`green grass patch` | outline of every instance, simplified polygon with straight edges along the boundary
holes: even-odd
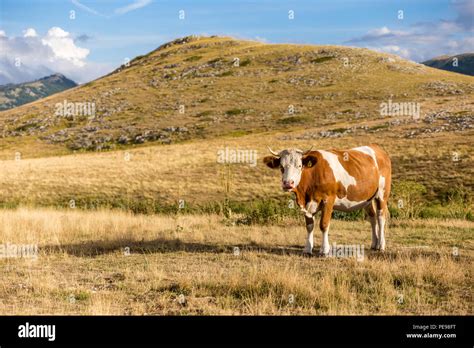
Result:
[[[228,134],[229,136],[234,137],[241,137],[247,135],[251,133],[250,131],[240,130],[235,130],[237,131],[233,131]]]
[[[236,108],[235,109],[231,109],[226,111],[225,114],[229,116],[234,116],[246,113],[244,109],[240,109]]]
[[[201,59],[203,57],[198,55],[194,55],[189,57],[185,59],[184,60],[184,61],[189,62],[197,61]]]
[[[299,116],[294,116],[290,117],[282,118],[276,121],[278,123],[276,124],[285,125],[301,123],[307,121],[307,117]]]
[[[224,72],[219,75],[221,77],[231,76],[233,75],[233,71],[229,70],[225,72]]]
[[[322,57],[316,58],[311,60],[311,63],[315,63],[316,64],[325,62],[331,60],[335,58],[334,56],[328,56],[326,57]]]
[[[244,67],[249,65],[251,63],[250,59],[246,59],[242,61],[239,64],[240,67]]]
[[[210,110],[206,110],[201,112],[197,114],[196,113],[196,117],[203,117],[208,116],[212,114],[212,111]]]

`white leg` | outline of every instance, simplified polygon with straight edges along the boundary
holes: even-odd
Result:
[[[369,219],[371,224],[372,234],[372,238],[371,249],[376,249],[378,244],[378,232],[377,217],[375,216],[369,216]]]
[[[329,225],[323,232],[322,230],[322,242],[320,252],[320,254],[326,256],[329,254],[330,248],[328,233],[329,229]]]
[[[305,217],[306,222],[307,236],[304,252],[306,254],[312,254],[312,252],[314,241],[313,235],[314,227],[314,221],[313,217],[309,218]]]
[[[377,212],[378,226],[379,234],[379,238],[377,246],[377,249],[383,251],[385,250],[385,244],[384,231],[385,221],[385,217],[383,213],[383,210],[378,210]]]

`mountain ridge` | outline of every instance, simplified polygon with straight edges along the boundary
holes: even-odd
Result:
[[[435,68],[449,71],[467,75],[474,76],[474,53],[464,53],[451,56],[447,55],[443,55],[433,58],[422,63],[423,64]]]
[[[69,79],[62,74],[58,73],[53,74],[31,81],[16,84],[10,83],[0,86],[0,111],[6,110],[41,99],[62,91],[78,86],[75,82]]]

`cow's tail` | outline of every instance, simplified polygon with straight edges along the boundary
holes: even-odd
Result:
[[[388,207],[388,201],[386,205],[385,206],[384,216],[385,218],[384,235],[385,233],[385,236],[389,228],[387,227],[390,225],[390,221],[391,217],[390,211]]]

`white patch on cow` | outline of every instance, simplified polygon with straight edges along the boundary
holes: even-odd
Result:
[[[339,161],[339,159],[337,155],[327,151],[323,150],[318,150],[326,161],[330,164],[329,165],[333,172],[336,182],[338,181],[342,183],[346,190],[347,190],[350,185],[356,185],[356,179],[348,173]]]
[[[305,216],[309,218],[313,217],[314,214],[316,214],[318,208],[318,204],[314,201],[311,201],[307,203],[306,207],[302,206],[300,206],[301,211],[303,212]]]
[[[307,203],[306,207],[306,211],[312,214],[315,214],[317,211],[318,206],[317,202],[313,201],[311,201]]]
[[[358,147],[351,149],[353,150],[361,152],[370,156],[371,156],[375,163],[376,168],[378,168],[378,165],[375,151],[370,147],[368,146],[360,146],[362,147]]]
[[[303,212],[306,217],[312,217],[312,214],[306,210],[307,209],[303,206],[300,206],[301,211]]]
[[[383,210],[379,210],[377,211],[378,229],[379,234],[378,243],[376,249],[379,250],[384,251],[385,249],[385,239],[384,235],[385,225],[385,217],[383,213]]]
[[[381,201],[385,200],[384,199],[385,183],[385,178],[384,176],[380,176],[379,179],[379,186],[377,194],[377,198]]]
[[[369,205],[371,201],[350,201],[347,197],[341,198],[343,199],[339,198],[336,197],[334,205],[334,209],[339,211],[348,212],[354,211],[365,207]]]

